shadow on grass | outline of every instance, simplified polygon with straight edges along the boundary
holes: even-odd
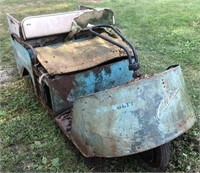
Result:
[[[71,151],[74,152],[76,159],[77,162],[83,162],[87,167],[90,172],[131,172],[148,171],[146,170],[145,170],[139,162],[136,154],[122,157],[108,158],[93,157],[89,158],[84,157],[78,150],[75,146],[70,140],[66,139],[66,144],[67,144],[66,148]],[[64,133],[63,136],[65,139]]]

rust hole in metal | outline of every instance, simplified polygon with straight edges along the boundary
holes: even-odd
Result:
[[[72,109],[68,110],[59,115],[55,118],[55,120],[67,136],[70,136],[72,121],[72,110],[70,110]]]
[[[139,151],[141,150],[141,147],[140,146],[136,146],[136,150]]]

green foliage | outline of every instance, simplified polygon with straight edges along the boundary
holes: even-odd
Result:
[[[9,67],[15,70],[11,74],[16,77],[16,69],[8,32],[5,13],[11,13],[20,20],[27,16],[74,10],[76,5],[80,4],[89,5],[95,7],[110,7],[116,13],[116,24],[132,43],[134,43],[138,51],[143,73],[153,73],[161,71],[170,65],[175,64],[180,64],[183,69],[185,79],[195,112],[199,121],[200,106],[199,105],[199,92],[200,34],[200,0],[189,0],[185,1],[179,0],[161,0],[149,1],[143,0],[139,1],[135,0],[106,0],[96,3],[88,0],[82,1],[44,0],[40,1],[20,0],[0,0],[0,55],[1,67],[4,71]],[[39,104],[27,79],[20,79],[0,88],[0,171],[19,172],[83,172],[95,171],[132,172],[145,171],[138,163],[134,156],[108,159],[98,158],[87,158],[83,157],[74,145],[61,134],[63,134],[47,113],[43,107]],[[168,170],[169,172],[178,171],[192,171],[196,172],[200,170],[199,163],[199,143],[200,139],[198,122],[192,129],[172,142],[172,154]]]

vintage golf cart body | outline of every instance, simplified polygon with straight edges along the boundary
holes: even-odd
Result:
[[[21,76],[28,74],[30,75],[34,88],[37,97],[53,116],[54,119],[64,132],[72,141],[84,156],[89,157],[97,156],[100,157],[116,157],[139,153],[155,148],[167,143],[188,130],[195,123],[195,118],[185,84],[182,72],[179,65],[172,66],[158,74],[140,76],[139,71],[139,65],[135,49],[113,25],[115,24],[113,12],[107,8],[93,8],[80,7],[76,11],[61,13],[28,17],[25,18],[20,22],[7,13],[7,15],[12,44],[18,69]]]

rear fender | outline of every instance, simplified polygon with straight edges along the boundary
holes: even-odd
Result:
[[[30,76],[33,84],[35,87],[35,82],[33,73],[31,57],[29,51],[25,48],[18,42],[14,39],[11,38],[11,43],[14,51],[14,55],[17,66],[18,71],[20,75],[21,78],[25,73],[28,73]]]

